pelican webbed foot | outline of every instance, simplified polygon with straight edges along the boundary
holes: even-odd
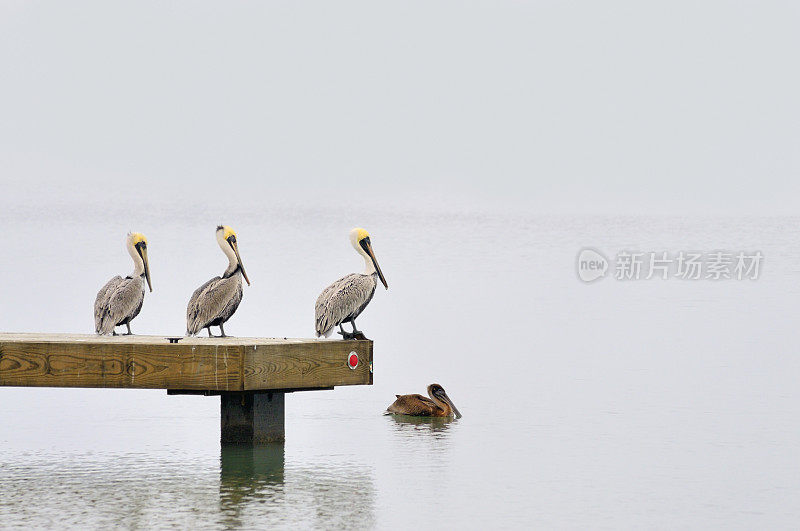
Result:
[[[342,323],[339,323],[339,327],[340,329],[337,333],[341,335],[343,340],[353,339],[352,338],[353,334],[345,331],[342,325]]]
[[[367,340],[367,339],[361,331],[357,330],[355,320],[353,319],[350,321],[353,329],[352,333],[350,335],[350,339],[361,340]]]
[[[368,340],[361,331],[351,332],[339,331],[338,334],[342,335],[342,340]]]

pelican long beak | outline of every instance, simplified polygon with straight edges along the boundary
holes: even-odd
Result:
[[[149,288],[149,291],[152,292],[152,287],[150,271],[148,257],[147,253],[147,249],[144,245],[140,249],[140,253],[143,261],[145,273],[146,280]]]
[[[248,276],[245,271],[238,249],[238,245],[235,240],[229,242],[235,253],[237,260],[239,266],[241,270],[243,276],[249,287],[250,283]]]
[[[366,250],[370,257],[375,267],[379,277],[382,283],[385,287],[385,289],[388,289],[388,285],[383,274],[372,249],[371,243],[366,243]]]
[[[453,402],[445,392],[444,397],[447,402],[453,410],[457,419],[462,417],[462,416],[457,408]]]

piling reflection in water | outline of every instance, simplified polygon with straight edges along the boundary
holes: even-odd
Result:
[[[264,503],[282,495],[283,491],[285,458],[283,442],[264,445],[222,445],[220,452],[220,509],[226,526],[241,526],[241,510],[253,501]]]
[[[362,462],[343,459],[341,455],[304,453],[302,459],[290,453],[286,464],[283,444],[255,447],[224,447],[208,453],[198,452],[182,454],[175,447],[161,453],[119,453],[101,452],[61,453],[14,451],[0,456],[0,528],[146,528],[160,527],[218,529],[243,528],[370,528],[375,526],[376,487],[373,468]]]
[[[268,487],[282,485],[284,480],[284,443],[275,443],[273,444],[256,446],[240,445],[222,445],[220,452],[220,497],[223,508],[231,504],[238,504],[252,497],[262,497]]]
[[[305,466],[297,466],[296,462],[286,463],[284,442],[260,446],[238,445],[223,445],[220,450],[219,522],[224,528],[262,526],[286,526],[289,522],[302,527],[370,527],[374,525],[376,495],[372,470],[362,464],[338,463],[329,456],[319,456],[316,464],[304,460]]]

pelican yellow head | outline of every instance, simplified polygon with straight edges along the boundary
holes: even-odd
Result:
[[[223,233],[223,239],[228,240],[232,235],[235,239],[237,237],[236,232],[229,226],[221,225],[217,227],[217,231],[222,231]]]
[[[367,274],[376,273],[387,290],[388,285],[382,272],[372,249],[369,232],[362,228],[353,228],[350,233],[350,237],[351,243],[358,253],[364,257],[367,265]]]
[[[239,252],[236,232],[229,226],[223,225],[219,225],[216,230],[217,238],[219,244],[222,249],[230,259],[235,261],[244,278],[248,285],[250,285],[249,279],[245,271]],[[233,252],[233,256],[230,256],[228,251],[226,249],[226,244]]]
[[[147,243],[147,240],[145,236],[141,233],[135,232],[131,232],[133,233],[130,233],[129,237],[131,241],[134,246],[140,243],[143,243],[146,247]]]
[[[141,265],[142,269],[141,273],[145,276],[150,292],[152,292],[152,287],[149,264],[147,252],[147,239],[142,233],[132,232],[127,235],[127,243],[129,252],[136,262],[137,259],[141,260]]]

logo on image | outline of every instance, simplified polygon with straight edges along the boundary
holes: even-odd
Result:
[[[579,253],[577,259],[577,273],[579,278],[585,282],[591,282],[597,280],[606,276],[609,266],[609,262],[602,254],[595,250],[590,248],[584,248]]]

